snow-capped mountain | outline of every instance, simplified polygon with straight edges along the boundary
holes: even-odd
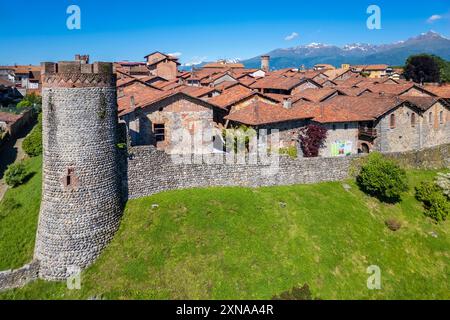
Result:
[[[357,43],[347,44],[341,47],[328,44],[314,43],[290,48],[276,49],[266,54],[271,55],[271,67],[276,69],[290,67],[296,67],[303,65],[310,67],[317,63],[326,63],[338,66],[343,63],[358,64],[370,64],[385,63],[391,65],[403,65],[408,56],[413,54],[426,53],[438,55],[445,59],[450,60],[450,40],[434,31],[430,31],[403,41],[399,41],[389,44],[376,45],[364,43]],[[260,59],[259,56],[251,59],[242,61],[247,67],[255,68],[260,66]]]

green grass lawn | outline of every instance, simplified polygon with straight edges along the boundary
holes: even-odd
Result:
[[[308,283],[314,296],[324,299],[450,299],[450,228],[448,222],[436,225],[425,217],[420,203],[414,199],[412,187],[421,181],[434,179],[436,171],[408,171],[411,188],[399,204],[387,205],[365,195],[350,181],[351,190],[346,191],[340,182],[280,187],[252,188],[215,188],[172,191],[128,202],[120,229],[111,244],[94,264],[82,273],[82,290],[67,290],[65,283],[36,281],[23,288],[2,293],[0,299],[86,299],[94,296],[113,299],[268,299],[295,286]],[[2,267],[18,266],[31,258],[37,216],[39,181],[37,174],[23,189],[32,192],[27,197],[20,189],[8,191],[8,195],[28,199],[20,210],[0,220],[1,240],[0,259]],[[371,265],[378,265],[381,269],[382,290],[368,290],[366,268]],[[400,230],[392,232],[385,225],[385,220],[393,216],[404,223]],[[28,213],[25,208],[33,198],[35,202]],[[434,231],[438,238],[429,234]]]
[[[26,184],[13,188],[9,188],[0,204],[0,270],[20,267],[31,260],[34,248],[34,243],[40,204],[42,176],[42,157],[37,157],[24,160],[28,171],[32,175]]]

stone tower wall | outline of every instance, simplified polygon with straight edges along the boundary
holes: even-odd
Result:
[[[121,200],[119,188],[117,137],[117,103],[114,74],[110,63],[82,64],[78,62],[43,63],[43,92],[43,191],[35,251],[35,257],[40,263],[39,277],[46,279],[63,279],[79,268],[84,268],[94,261],[113,236],[118,227],[121,214]]]

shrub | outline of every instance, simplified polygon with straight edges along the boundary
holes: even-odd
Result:
[[[379,153],[374,152],[369,155],[366,162],[362,167],[360,172],[357,177],[357,182],[362,191],[383,201],[388,202],[395,202],[400,200],[401,193],[402,193],[408,190],[406,172],[394,162],[385,158]]]
[[[279,148],[279,154],[282,155],[287,155],[291,157],[292,158],[297,158],[297,148],[293,146],[288,146],[290,147]]]
[[[42,154],[42,114],[40,114],[38,118],[38,123],[24,140],[22,144],[22,147],[25,152],[31,157],[37,156],[41,154]]]
[[[426,211],[423,213],[427,216],[435,220],[436,222],[445,221],[450,211],[450,202],[445,195],[440,192],[433,192],[430,197],[427,204],[425,204]]]
[[[5,179],[5,182],[10,186],[15,187],[24,183],[27,177],[27,171],[25,166],[21,161],[20,163],[14,164],[9,165],[4,175]]]
[[[279,295],[272,297],[272,300],[314,300],[314,298],[313,298],[309,287],[307,283],[301,287],[294,287],[290,290],[284,292]]]
[[[386,226],[391,230],[394,231],[396,231],[401,228],[401,222],[393,218],[390,218],[385,221]]]
[[[432,182],[426,181],[427,182],[422,182],[417,186],[415,188],[415,196],[418,201],[424,202],[428,202],[430,198],[431,198],[433,193],[437,192],[441,192],[439,188],[436,184]]]
[[[30,101],[23,99],[25,100],[20,101],[17,105],[16,107],[19,109],[28,108],[33,106],[33,105]]]
[[[300,133],[299,138],[301,145],[302,150],[305,157],[316,157],[319,155],[319,151],[323,144],[327,136],[327,129],[323,127],[318,125],[310,124],[303,128],[302,128]]]
[[[450,209],[450,202],[447,196],[443,192],[441,188],[436,184],[432,182],[423,182],[416,187],[416,191],[415,195],[417,199],[423,203],[425,210],[424,214],[429,217],[433,219],[437,222],[441,221],[445,221],[449,213]]]

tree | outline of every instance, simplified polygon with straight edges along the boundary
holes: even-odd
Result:
[[[34,157],[39,155],[42,154],[42,113],[40,113],[38,117],[38,122],[36,125],[23,141],[22,146],[23,150],[31,157]]]
[[[439,66],[440,78],[441,82],[445,82],[446,83],[450,82],[450,62],[445,60],[438,56],[433,56],[433,57],[438,65]]]
[[[439,65],[434,56],[425,54],[411,56],[407,59],[404,74],[407,80],[412,80],[417,83],[434,82],[439,82],[441,81]]]
[[[327,129],[321,126],[313,124],[311,124],[301,129],[300,133],[299,138],[301,145],[302,150],[305,157],[316,157],[319,155],[319,151],[323,144],[327,136]]]

